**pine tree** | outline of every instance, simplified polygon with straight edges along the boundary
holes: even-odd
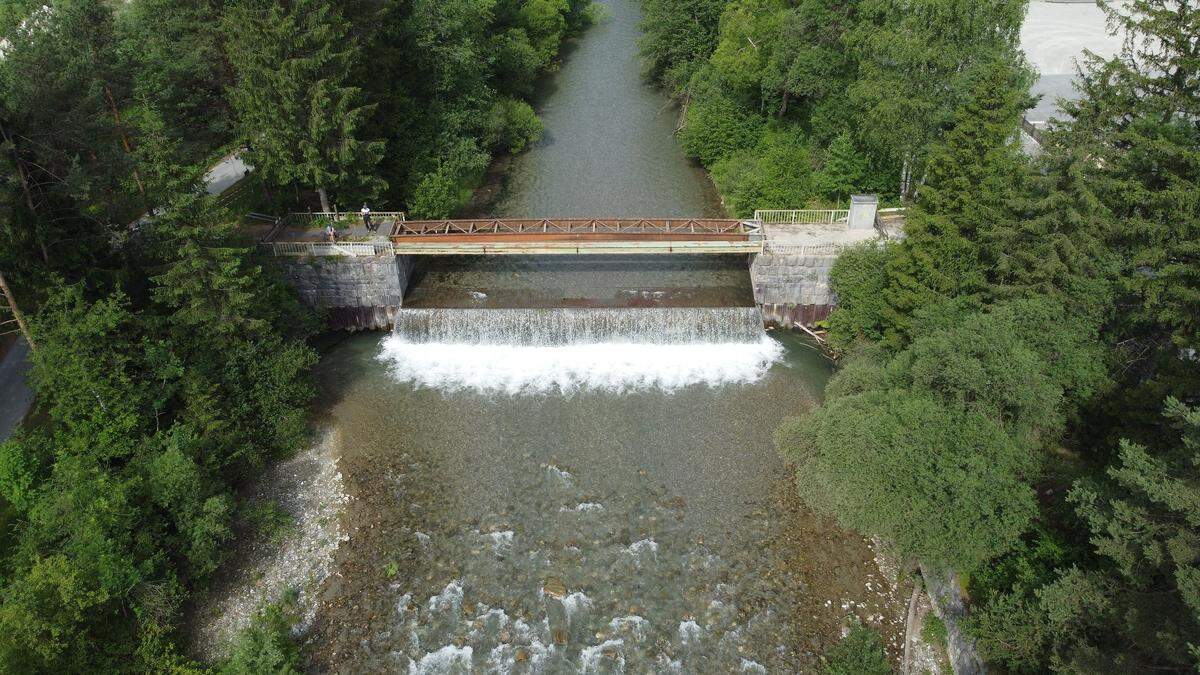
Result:
[[[1091,176],[1100,198],[1116,219],[1115,244],[1126,252],[1121,288],[1131,295],[1131,318],[1124,337],[1136,337],[1151,343],[1186,349],[1200,347],[1200,70],[1200,10],[1192,0],[1139,0],[1119,6],[1106,5],[1112,22],[1127,35],[1123,54],[1107,62],[1092,57],[1081,76],[1082,100],[1066,109],[1075,119],[1063,133],[1062,143],[1086,149],[1093,157]]]
[[[1098,324],[1111,314],[1116,258],[1105,245],[1111,233],[1111,216],[1087,178],[1090,159],[1081,149],[1052,146],[1038,164],[1039,171],[1032,172],[1012,204],[1014,216],[985,226],[984,245],[992,296],[1001,299],[1040,295],[1054,298],[1081,316],[1090,318]]]
[[[237,80],[229,93],[235,111],[239,135],[250,149],[249,158],[266,181],[279,185],[301,184],[319,192],[323,210],[331,211],[330,190],[345,190],[345,200],[365,199],[377,195],[384,185],[375,172],[383,153],[383,142],[358,138],[374,107],[362,105],[360,90],[349,80],[354,58],[348,23],[341,17],[336,4],[326,0],[297,0],[287,3],[250,0],[227,13],[225,25],[229,35],[228,52]]]
[[[1050,633],[1053,637],[1055,667],[1078,672],[1113,672],[1182,671],[1200,667],[1200,410],[1169,398],[1164,408],[1164,418],[1177,437],[1163,448],[1149,448],[1125,440],[1120,444],[1119,461],[1109,468],[1107,480],[1079,482],[1070,494],[1102,564],[1094,570],[1072,570],[1041,593],[1041,602],[1050,620]]]
[[[824,167],[813,177],[817,188],[825,198],[835,202],[844,202],[848,200],[851,193],[862,189],[868,172],[868,159],[858,151],[848,133],[843,132],[833,141],[828,150]]]
[[[1004,206],[1012,198],[1016,180],[1024,171],[1023,161],[1013,139],[1021,114],[1028,103],[1029,72],[1003,59],[992,61],[973,81],[969,101],[956,112],[954,127],[930,153],[926,184],[921,187],[916,208],[910,213],[904,241],[887,266],[890,283],[886,293],[892,325],[887,341],[898,347],[910,338],[912,313],[946,298],[981,294],[987,286],[985,265],[981,259],[981,233],[1009,217]]]

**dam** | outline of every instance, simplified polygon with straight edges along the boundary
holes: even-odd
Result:
[[[799,332],[768,329],[769,319],[813,322],[829,312],[828,270],[843,247],[881,238],[875,204],[862,201],[872,216],[859,223],[845,210],[831,214],[764,212],[747,219],[729,218],[705,173],[686,158],[673,137],[676,118],[659,93],[641,81],[636,50],[640,12],[637,0],[608,0],[606,16],[575,43],[535,104],[547,127],[544,139],[512,161],[506,185],[484,219],[416,222],[391,213],[377,233],[358,233],[353,225],[337,243],[283,231],[262,246],[307,303],[324,311],[331,326],[362,331],[340,334],[316,368],[321,419],[335,431],[337,468],[346,496],[342,538],[316,598],[305,646],[318,672],[806,672],[820,668],[819,656],[853,620],[881,629],[894,655],[900,648],[905,607],[871,543],[807,512],[798,502],[791,470],[773,447],[773,433],[782,420],[818,402],[832,366]]]
[[[382,234],[359,226],[360,236],[354,240],[322,241],[309,229],[275,229],[259,247],[277,260],[305,303],[328,314],[333,329],[387,329],[393,324],[409,288],[416,258],[426,256],[561,256],[684,255],[743,254],[753,284],[754,300],[767,324],[808,327],[827,317],[836,303],[828,277],[838,255],[849,246],[866,245],[901,236],[902,224],[895,209],[882,218],[874,195],[853,196],[847,210],[759,210],[749,219],[634,218],[490,219],[427,221],[407,221],[402,213],[389,214]],[[357,214],[316,214],[330,223],[340,218],[354,224]]]

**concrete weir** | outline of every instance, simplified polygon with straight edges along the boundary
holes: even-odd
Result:
[[[863,244],[889,236],[885,227],[881,226],[876,197],[872,195],[856,195],[851,198],[850,208],[845,211],[826,212],[814,211],[758,211],[754,218],[762,224],[763,251],[751,256],[750,271],[755,301],[761,310],[764,323],[783,327],[803,326],[808,328],[827,318],[836,305],[837,299],[831,285],[831,271],[839,255],[848,247]],[[818,217],[822,213],[830,213],[828,218]]]
[[[384,330],[392,328],[408,287],[416,255],[503,255],[515,253],[546,255],[593,253],[749,253],[749,268],[755,304],[760,308],[764,323],[784,327],[810,327],[828,317],[838,301],[831,287],[831,272],[839,255],[849,247],[903,236],[903,215],[878,211],[875,195],[852,196],[849,209],[756,211],[750,220],[535,220],[450,221],[407,223],[400,213],[386,237],[373,232],[357,232],[360,241],[319,242],[304,238],[262,242],[259,249],[275,259],[305,304],[326,313],[328,327],[334,330]]]
[[[289,284],[294,287],[305,304],[326,314],[327,326],[334,330],[389,330],[393,326],[397,310],[401,307],[414,264],[411,256],[395,255],[388,252],[379,255],[359,256],[280,256],[275,258]]]

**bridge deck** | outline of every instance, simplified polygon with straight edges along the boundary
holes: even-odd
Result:
[[[761,251],[757,224],[738,220],[718,219],[487,219],[479,220],[404,221],[395,223],[391,233],[392,243],[399,254],[465,254],[625,253],[699,252],[704,253],[745,253]]]

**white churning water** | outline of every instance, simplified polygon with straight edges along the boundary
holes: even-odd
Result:
[[[390,365],[392,374],[399,380],[421,386],[450,391],[465,390],[508,394],[570,392],[584,390],[620,391],[650,389],[672,390],[695,384],[712,386],[756,382],[782,357],[783,348],[765,334],[757,308],[655,308],[561,309],[405,309],[398,313],[394,332],[384,339],[380,359]]]

